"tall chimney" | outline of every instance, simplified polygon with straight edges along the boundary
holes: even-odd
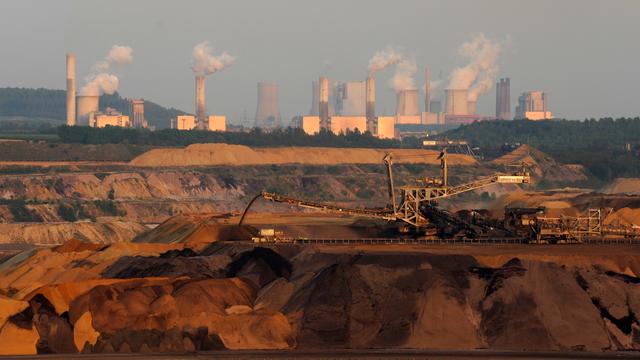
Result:
[[[68,126],[72,126],[76,125],[76,59],[75,54],[69,52],[66,56],[66,70],[67,74],[66,76],[67,96],[66,105],[67,109],[67,114],[66,123]]]
[[[367,130],[372,134],[377,134],[377,128],[375,118],[375,79],[371,74],[366,81],[366,110],[367,126]]]
[[[430,113],[431,111],[431,72],[430,70],[427,66],[425,69],[425,112]]]
[[[326,129],[330,129],[329,116],[329,81],[327,77],[319,77],[319,107],[320,127]]]
[[[503,114],[503,119],[508,120],[506,119],[511,119],[510,90],[510,78],[505,78],[505,81],[503,87],[503,93],[504,93],[502,102]]]
[[[500,80],[496,83],[496,106],[495,115],[497,119],[501,119],[501,115],[502,107],[501,103],[502,97],[502,79],[498,79]]]
[[[206,120],[207,122],[206,116],[205,93],[205,79],[204,75],[196,75],[196,105],[195,103],[196,111],[196,128],[202,130],[207,129]]]

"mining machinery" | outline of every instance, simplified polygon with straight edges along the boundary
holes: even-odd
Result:
[[[399,228],[403,232],[413,231],[417,233],[423,232],[429,227],[436,227],[441,229],[450,228],[447,232],[451,234],[463,232],[467,236],[474,237],[487,228],[477,224],[471,224],[461,219],[454,214],[438,207],[436,201],[442,199],[478,189],[495,184],[526,184],[530,182],[530,173],[524,168],[512,174],[497,173],[487,177],[478,179],[468,183],[457,185],[450,185],[448,179],[448,169],[447,152],[445,148],[439,155],[440,165],[440,177],[415,179],[414,184],[397,187],[395,183],[393,169],[394,160],[422,155],[395,157],[389,152],[382,158],[386,168],[389,203],[384,209],[358,209],[318,203],[267,192],[262,192],[252,199],[245,210],[240,220],[241,225],[249,209],[258,198],[280,203],[284,203],[304,208],[309,208],[331,213],[378,219],[405,224]]]

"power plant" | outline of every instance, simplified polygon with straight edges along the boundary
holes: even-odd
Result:
[[[396,121],[397,124],[421,124],[421,115],[419,101],[419,94],[417,89],[407,89],[397,92],[396,115],[397,120]]]
[[[75,54],[69,53],[66,57],[66,70],[67,74],[66,83],[67,92],[66,97],[66,122],[67,126],[71,126],[76,125],[76,59]]]
[[[522,93],[518,100],[518,104],[516,108],[516,119],[539,120],[543,120],[552,119],[553,117],[552,113],[548,109],[548,98],[547,94],[541,91],[530,91]]]
[[[278,85],[274,83],[269,83],[259,82],[257,90],[258,90],[258,98],[255,120],[255,126],[263,128],[275,128],[281,126],[281,118],[279,106],[279,102]]]

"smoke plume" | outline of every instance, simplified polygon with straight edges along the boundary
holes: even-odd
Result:
[[[115,75],[109,72],[109,71],[114,64],[124,64],[133,62],[132,48],[128,46],[124,46],[114,45],[110,50],[107,56],[102,60],[97,62],[92,68],[91,73],[87,76],[85,78],[86,83],[80,91],[81,95],[88,95],[99,96],[101,93],[112,94],[118,89],[119,83],[119,78]]]
[[[403,90],[412,89],[416,89],[415,81],[414,78],[417,71],[417,67],[415,61],[411,59],[404,59],[396,65],[396,69],[394,75],[390,81],[390,86],[397,92]]]
[[[462,67],[456,69],[450,74],[449,81],[449,89],[468,89],[468,101],[477,101],[478,96],[490,90],[492,87],[499,69],[497,62],[498,57],[502,49],[502,45],[498,42],[487,38],[483,33],[479,33],[470,41],[463,43],[458,50],[459,54],[464,58],[469,60],[468,64]]]
[[[369,60],[369,64],[368,69],[370,75],[376,72],[381,71],[390,66],[397,64],[403,60],[404,56],[400,53],[389,47],[383,50],[376,52],[373,57]]]
[[[191,69],[199,75],[209,75],[218,72],[231,65],[235,61],[234,57],[225,52],[218,56],[214,56],[211,48],[208,42],[205,41],[196,45],[193,50],[193,59]]]

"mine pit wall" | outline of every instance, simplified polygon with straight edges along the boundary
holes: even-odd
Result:
[[[640,325],[635,314],[640,313],[638,290],[640,264],[637,250],[605,249],[587,246],[567,253],[567,247],[550,256],[542,247],[428,249],[314,248],[291,246],[266,248],[261,246],[216,244],[198,253],[176,249],[163,253],[159,246],[137,257],[132,248],[115,246],[106,250],[77,252],[73,249],[45,250],[35,259],[40,267],[50,266],[51,277],[80,262],[82,266],[66,276],[67,283],[43,286],[35,291],[25,292],[20,287],[30,284],[0,269],[0,282],[29,297],[10,303],[0,299],[8,315],[0,325],[0,349],[32,353],[115,352],[281,349],[317,350],[338,349],[470,349],[597,352],[620,350],[640,351]],[[139,315],[154,313],[154,321],[138,321]],[[16,269],[17,274],[33,264],[28,260]],[[38,272],[30,272],[31,282],[38,281]]]

